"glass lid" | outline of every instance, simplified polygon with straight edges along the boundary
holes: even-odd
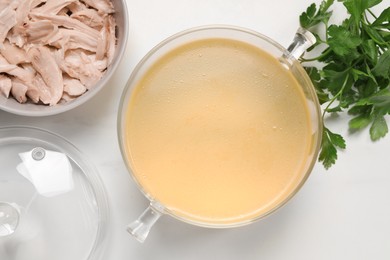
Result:
[[[103,249],[108,210],[104,189],[95,169],[72,144],[58,136],[43,130],[27,127],[2,127],[0,131],[0,259],[9,260],[46,259],[57,260],[100,259]]]

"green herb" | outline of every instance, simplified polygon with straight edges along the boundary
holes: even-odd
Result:
[[[353,117],[349,122],[349,128],[354,131],[369,127],[370,138],[375,141],[385,136],[389,132],[385,117],[390,111],[390,7],[386,8],[378,17],[369,9],[379,4],[383,0],[339,0],[347,10],[348,16],[340,25],[328,24],[333,12],[329,9],[335,4],[333,0],[323,0],[319,7],[314,4],[310,5],[300,16],[300,22],[301,26],[311,31],[317,39],[317,43],[307,51],[317,50],[321,45],[323,50],[319,56],[314,58],[300,58],[316,89],[320,103],[324,106],[323,117],[329,113],[336,113],[346,111]],[[319,159],[327,169],[336,162],[338,149],[345,149],[346,145],[342,136],[332,132],[324,125],[324,131]],[[319,25],[325,27],[324,36],[317,33]],[[318,68],[312,65],[306,66],[307,62],[317,61]]]

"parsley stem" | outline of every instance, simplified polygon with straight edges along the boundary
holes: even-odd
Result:
[[[339,92],[334,96],[332,98],[324,110],[322,115],[323,121],[324,123],[324,119],[325,115],[327,112],[329,108],[334,102],[335,101],[336,101],[338,97],[342,96],[344,90],[346,86],[349,79],[349,75],[348,73]]]
[[[325,28],[325,41],[328,42],[328,22],[326,22],[328,21],[324,22]]]
[[[329,54],[332,50],[329,48],[327,48],[322,54],[316,57],[308,59],[302,58],[301,57],[301,62],[309,62],[318,60],[324,57]]]
[[[377,16],[369,9],[366,10],[372,15],[370,16],[373,16],[376,20],[377,18]]]
[[[367,16],[367,14],[365,11],[364,14],[365,21],[367,25],[371,25],[371,24]],[[364,18],[363,21],[361,22],[364,22]]]

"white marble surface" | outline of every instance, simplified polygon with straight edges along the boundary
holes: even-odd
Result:
[[[98,168],[107,191],[111,210],[109,237],[104,259],[111,260],[134,259],[233,259],[269,259],[276,260],[295,259],[299,260],[312,259],[354,259],[390,259],[390,136],[376,143],[371,143],[366,132],[350,135],[347,130],[347,119],[344,115],[331,121],[329,126],[345,135],[348,143],[347,151],[340,154],[337,164],[326,172],[319,163],[302,189],[286,206],[265,219],[248,226],[234,229],[217,230],[201,228],[181,223],[169,217],[163,217],[156,225],[145,243],[141,244],[126,233],[125,226],[139,215],[147,205],[147,201],[138,190],[126,170],[120,154],[117,139],[116,120],[120,96],[126,81],[137,62],[156,44],[171,34],[195,26],[218,23],[242,26],[262,32],[287,47],[298,25],[298,15],[313,1],[253,0],[164,0],[127,0],[130,18],[130,35],[126,53],[118,70],[103,91],[85,105],[60,115],[41,118],[27,118],[0,111],[0,126],[19,125],[36,126],[60,134],[74,144],[93,161]],[[390,6],[390,0],[385,0],[383,6]]]

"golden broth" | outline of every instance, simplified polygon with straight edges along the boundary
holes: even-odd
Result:
[[[239,41],[218,38],[190,42],[172,50],[156,62],[146,73],[136,85],[125,116],[125,151],[137,181],[150,196],[160,202],[176,215],[198,222],[217,224],[231,224],[245,222],[264,214],[286,199],[299,184],[304,176],[311,145],[312,128],[308,109],[303,92],[292,74],[281,65],[279,61],[259,48]]]

